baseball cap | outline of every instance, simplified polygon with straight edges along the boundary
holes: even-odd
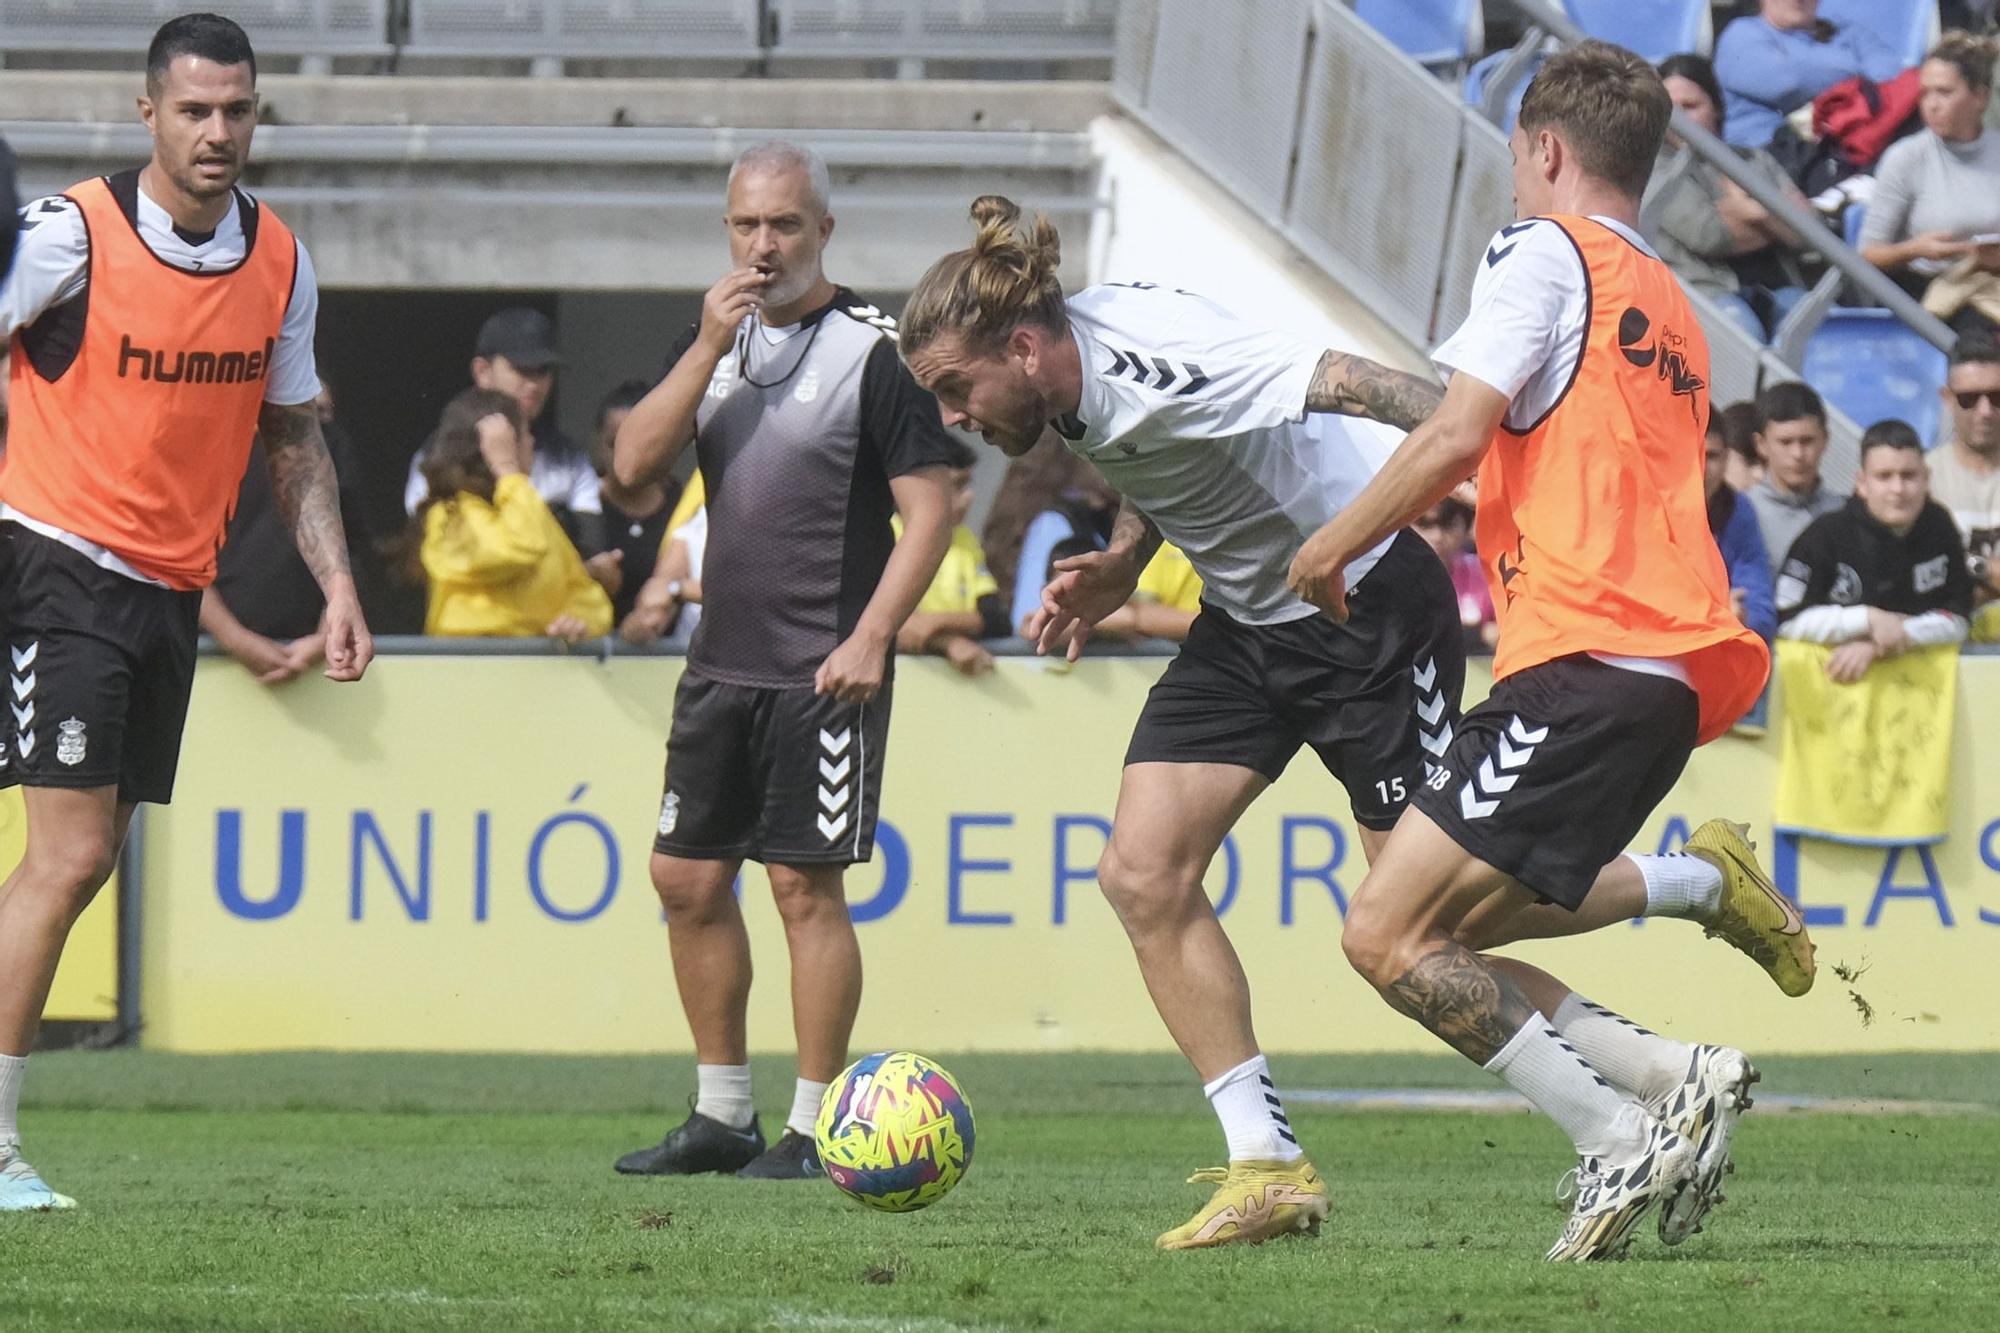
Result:
[[[521,370],[533,371],[555,366],[560,361],[551,320],[539,311],[528,307],[510,307],[499,311],[487,318],[480,328],[474,354],[482,358],[502,357]]]

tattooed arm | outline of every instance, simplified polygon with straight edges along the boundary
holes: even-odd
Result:
[[[264,403],[259,416],[259,429],[279,508],[293,532],[295,543],[327,599],[324,627],[328,679],[351,682],[360,679],[373,656],[373,645],[358,603],[340,513],[337,477],[312,403],[285,405]]]
[[[1410,431],[1430,417],[1443,400],[1444,390],[1426,377],[1398,371],[1359,356],[1329,350],[1322,356],[1306,394],[1307,411],[1364,417]]]

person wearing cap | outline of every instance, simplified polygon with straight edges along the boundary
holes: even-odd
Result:
[[[560,360],[552,322],[542,311],[516,305],[496,312],[481,325],[470,365],[472,385],[501,392],[516,400],[531,427],[533,452],[529,480],[587,561],[592,573],[615,597],[616,561],[607,561],[599,483],[587,453],[543,415],[551,397]],[[413,515],[428,495],[428,485],[420,466],[430,446],[428,440],[411,460],[405,490],[405,510]]]

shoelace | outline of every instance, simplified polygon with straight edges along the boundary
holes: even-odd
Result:
[[[1578,1167],[1572,1167],[1559,1178],[1555,1191],[1555,1200],[1557,1207],[1566,1211],[1572,1207],[1578,1192],[1580,1171]]]

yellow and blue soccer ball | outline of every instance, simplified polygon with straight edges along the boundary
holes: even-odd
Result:
[[[829,1086],[815,1124],[817,1148],[825,1174],[843,1192],[869,1207],[892,1212],[910,1212],[936,1203],[961,1180],[971,1161],[975,1138],[972,1110],[955,1080],[940,1066],[918,1054],[902,1051],[873,1053],[857,1061]]]

